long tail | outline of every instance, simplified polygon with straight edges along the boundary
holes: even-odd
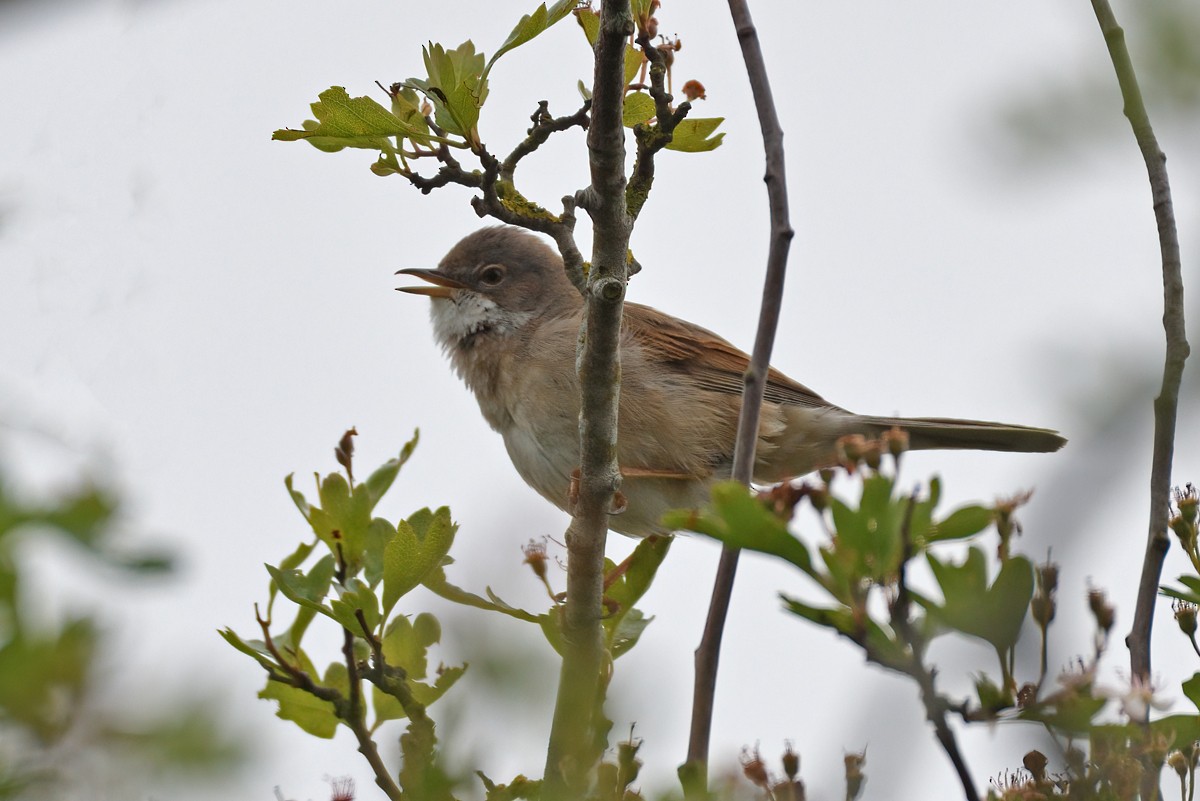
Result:
[[[872,433],[878,433],[897,426],[909,433],[911,449],[966,449],[1037,453],[1058,451],[1068,441],[1057,432],[1048,429],[992,422],[946,418],[893,418],[862,416],[857,420]]]

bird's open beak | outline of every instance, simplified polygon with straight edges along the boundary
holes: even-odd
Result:
[[[433,298],[448,298],[452,296],[454,290],[466,288],[466,285],[435,270],[418,268],[409,268],[396,271],[398,275],[413,275],[429,283],[429,286],[398,287],[397,291],[426,296]]]

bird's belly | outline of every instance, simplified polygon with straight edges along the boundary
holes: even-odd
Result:
[[[573,446],[568,432],[535,432],[518,425],[513,425],[502,431],[506,449],[515,468],[524,481],[546,499],[566,512],[571,473],[579,466],[577,441]],[[550,442],[558,442],[559,447],[542,447]]]
[[[559,509],[569,512],[568,498],[572,473],[579,467],[578,449],[571,439],[572,432],[564,430],[551,433],[544,431],[535,432],[519,426],[511,426],[502,433],[511,460],[524,481]],[[662,516],[671,509],[697,509],[707,504],[710,480],[696,478],[650,478],[628,477],[623,479],[621,490],[626,500],[625,511],[610,517],[609,526],[612,530],[628,536],[643,537],[653,534],[668,534],[671,530],[661,524]],[[559,446],[552,449],[543,447],[544,443],[560,439]]]

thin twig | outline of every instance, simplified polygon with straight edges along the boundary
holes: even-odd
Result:
[[[625,137],[622,121],[625,41],[634,28],[629,0],[606,0],[601,7],[588,142],[591,184],[577,198],[593,221],[593,255],[587,279],[583,328],[578,364],[581,389],[580,445],[581,458],[578,500],[566,536],[568,555],[566,601],[562,610],[563,660],[547,756],[542,798],[552,801],[582,797],[605,744],[599,721],[604,646],[601,626],[604,554],[610,509],[621,482],[616,453],[620,366],[619,343],[627,270],[628,241],[632,225],[625,204]]]
[[[630,215],[636,219],[647,199],[653,183],[655,168],[655,155],[672,141],[675,128],[687,115],[691,107],[689,102],[681,103],[678,108],[672,109],[671,104],[673,98],[665,86],[666,64],[664,55],[652,42],[648,34],[643,32],[636,39],[650,66],[651,83],[646,88],[655,105],[655,125],[639,124],[634,129],[637,148],[634,166],[626,192],[626,197]]]
[[[936,691],[936,670],[924,664],[926,641],[913,627],[910,617],[911,598],[907,583],[906,567],[913,554],[913,545],[911,537],[911,519],[916,503],[917,494],[914,490],[907,503],[900,531],[902,550],[897,579],[896,599],[891,608],[891,624],[893,629],[908,648],[911,655],[910,662],[902,669],[917,682],[928,720],[933,724],[938,741],[949,758],[961,783],[966,801],[979,801],[978,792],[945,713],[952,707],[948,700]],[[861,641],[870,659],[874,650],[865,635]]]
[[[1189,354],[1184,321],[1184,296],[1179,245],[1164,154],[1159,147],[1148,117],[1122,29],[1118,24],[1107,0],[1092,0],[1092,5],[1114,65],[1124,104],[1124,114],[1129,120],[1148,172],[1160,244],[1164,292],[1163,326],[1165,330],[1166,348],[1161,390],[1154,403],[1155,426],[1150,486],[1150,516],[1148,537],[1132,628],[1126,640],[1130,653],[1132,675],[1148,681],[1151,674],[1150,642],[1154,611],[1162,568],[1170,542],[1168,534],[1169,497],[1179,391],[1185,362]]]
[[[551,134],[568,130],[577,126],[586,130],[589,123],[590,100],[586,100],[581,108],[572,115],[556,118],[549,112],[548,101],[540,101],[538,108],[531,117],[532,127],[528,129],[526,139],[519,143],[501,165],[499,179],[505,182],[512,183],[516,168],[521,160],[535,151],[548,140]]]
[[[779,123],[757,34],[745,0],[728,0],[746,66],[762,131],[766,156],[765,181],[767,185],[771,224],[767,269],[758,327],[750,365],[745,375],[743,399],[734,454],[732,477],[748,485],[752,478],[758,427],[770,360],[781,307],[788,252],[793,235],[788,213],[782,130]],[[737,566],[738,550],[726,548],[722,551],[704,634],[695,654],[696,675],[688,756],[688,763],[703,765],[707,764],[720,646]]]

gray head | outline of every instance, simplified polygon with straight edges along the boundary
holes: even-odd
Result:
[[[436,270],[404,269],[399,274],[414,275],[428,282],[430,286],[402,287],[400,291],[429,296],[433,300],[431,313],[437,338],[444,347],[470,346],[479,336],[506,336],[518,330],[532,320],[571,313],[583,303],[581,297],[566,277],[560,256],[539,238],[521,229],[504,225],[477,230],[457,243],[442,260]]]

